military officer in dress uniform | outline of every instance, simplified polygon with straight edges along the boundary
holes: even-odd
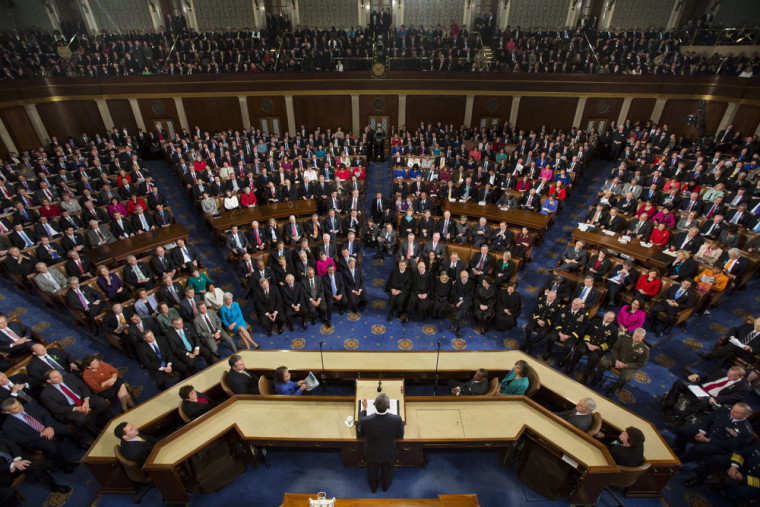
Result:
[[[583,373],[582,382],[585,382],[599,361],[616,342],[618,335],[618,327],[615,322],[616,318],[615,313],[611,311],[605,314],[604,317],[596,317],[592,319],[587,329],[583,340],[576,343],[571,357],[560,362],[559,367],[567,363],[563,370],[569,374],[575,367],[577,363],[583,355],[587,355],[587,363]]]

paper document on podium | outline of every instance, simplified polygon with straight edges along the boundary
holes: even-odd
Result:
[[[388,413],[399,415],[399,400],[395,399],[390,399],[390,406],[388,410]],[[374,400],[367,400],[367,416],[371,415],[377,412],[374,407]]]
[[[314,374],[310,371],[308,375],[304,380],[304,381],[306,385],[306,389],[307,391],[311,391],[320,385],[319,381],[317,379]]]

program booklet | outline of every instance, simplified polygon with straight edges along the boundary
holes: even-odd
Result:
[[[311,391],[320,385],[319,381],[317,379],[311,370],[308,375],[304,380],[304,381],[306,385],[306,389],[307,391]]]

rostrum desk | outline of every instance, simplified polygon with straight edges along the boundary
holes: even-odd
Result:
[[[558,418],[532,400],[522,397],[445,397],[407,397],[405,438],[397,443],[401,465],[414,466],[422,463],[424,447],[454,447],[473,446],[507,448],[523,436],[528,436],[559,456],[566,454],[578,463],[584,473],[573,495],[573,502],[594,503],[611,476],[619,472],[603,445]],[[346,465],[360,464],[362,443],[344,423],[346,417],[354,413],[355,397],[317,397],[237,396],[161,441],[155,448],[144,468],[153,478],[167,501],[187,501],[187,494],[179,481],[178,465],[207,443],[225,434],[266,446],[329,447],[340,448]],[[502,376],[520,359],[526,360],[536,371],[541,381],[540,397],[572,406],[582,397],[593,396],[607,427],[621,430],[631,425],[641,428],[646,438],[645,457],[652,465],[651,471],[626,491],[630,496],[659,496],[661,489],[681,464],[651,423],[520,351],[461,351],[440,353],[439,371],[443,379],[468,377],[478,368],[487,368],[490,374]],[[218,388],[222,374],[229,369],[226,359],[222,360],[113,419],[93,444],[83,460],[100,484],[102,493],[131,493],[135,488],[116,463],[112,448],[118,443],[113,433],[114,426],[125,420],[149,433],[176,419],[180,386],[190,384],[203,393]],[[436,361],[436,352],[364,352],[326,351],[323,356],[329,379],[356,379],[358,374],[372,378],[432,379]],[[298,379],[299,372],[319,371],[320,355],[318,351],[241,351],[247,367],[257,373],[267,372],[270,376],[276,367],[285,364]]]

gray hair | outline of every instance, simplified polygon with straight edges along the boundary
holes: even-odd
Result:
[[[641,335],[646,336],[646,331],[644,328],[640,327],[638,328],[636,328],[633,333],[635,335]]]
[[[225,292],[223,296],[223,301],[232,300],[233,300],[233,295],[229,292]]]
[[[590,397],[586,397],[581,400],[592,413],[596,408],[596,404],[595,401],[591,398]]]

